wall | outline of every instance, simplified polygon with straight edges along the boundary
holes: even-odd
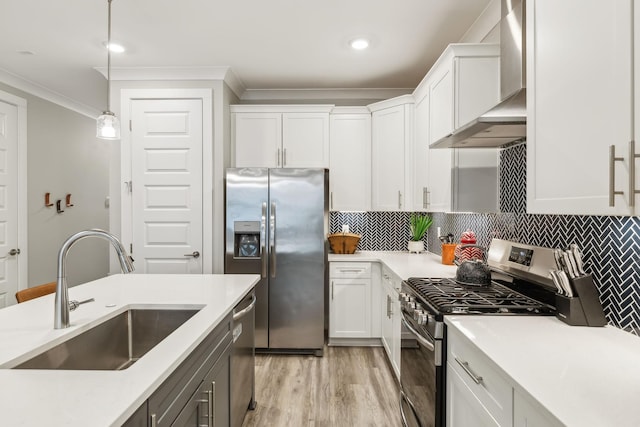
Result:
[[[57,253],[64,240],[75,232],[88,228],[108,228],[108,211],[104,204],[108,193],[108,163],[109,143],[95,138],[95,120],[40,98],[0,83],[0,89],[27,100],[27,154],[28,244],[29,286],[55,281],[57,272]],[[82,283],[105,276],[108,271],[108,246],[106,242],[89,239],[80,242],[71,249],[68,259],[68,281],[70,285]],[[64,214],[57,214],[55,208],[44,208],[44,195],[49,191],[54,202],[71,192],[74,207],[65,210]]]
[[[569,244],[577,243],[583,251],[586,272],[592,274],[606,315],[610,324],[640,336],[640,217],[589,216],[573,215],[538,215],[526,214],[526,144],[517,144],[500,150],[500,205],[510,213],[475,214],[449,213],[431,213],[434,222],[425,239],[425,246],[429,251],[440,254],[440,243],[435,232],[439,226],[443,234],[452,233],[458,242],[462,232],[469,228],[477,234],[478,244],[488,247],[493,237],[537,246],[566,248]],[[342,224],[349,224],[352,232],[363,234],[358,250],[407,250],[409,212],[332,212],[330,216],[330,232],[339,232]]]

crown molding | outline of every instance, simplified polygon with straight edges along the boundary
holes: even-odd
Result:
[[[229,66],[207,66],[205,67],[111,67],[111,75],[110,77],[112,81],[156,81],[161,80],[166,81],[185,80],[223,80],[239,98],[245,91],[245,87],[243,83],[237,76]],[[94,69],[107,78],[107,67],[95,67]]]
[[[318,101],[325,100],[329,101],[340,100],[372,100],[376,101],[395,97],[411,93],[413,88],[363,89],[345,88],[332,88],[330,89],[246,89],[240,98],[242,102],[271,101],[295,101],[302,102],[310,100]]]
[[[101,111],[46,88],[40,85],[20,77],[0,68],[0,82],[1,82],[16,89],[66,108],[82,115],[95,119],[101,114]]]

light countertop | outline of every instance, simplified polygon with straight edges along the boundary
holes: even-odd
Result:
[[[442,264],[440,255],[427,252],[417,254],[400,251],[356,251],[356,254],[329,254],[329,262],[380,262],[384,264],[402,279],[405,280],[411,277],[455,277],[456,266]]]
[[[60,330],[53,330],[53,294],[0,310],[0,406],[0,424],[10,426],[120,426],[138,408],[255,285],[259,279],[259,275],[146,275],[131,274],[111,276],[69,289],[69,299],[82,300],[95,297],[95,302],[84,304],[70,314],[71,328]],[[57,344],[64,341],[129,308],[160,307],[201,308],[201,310],[129,368],[119,371],[19,370],[8,369]]]
[[[449,328],[455,328],[469,339],[510,377],[515,384],[536,400],[564,424],[568,426],[620,427],[640,425],[640,338],[614,327],[582,327],[570,326],[553,317],[539,316],[445,316],[445,322]]]

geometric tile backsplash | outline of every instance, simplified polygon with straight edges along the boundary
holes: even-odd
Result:
[[[572,243],[578,244],[582,251],[586,272],[592,274],[609,324],[640,336],[640,217],[587,216],[573,215],[542,215],[526,214],[526,144],[520,143],[500,149],[500,157],[498,179],[500,213],[481,214],[471,213],[431,213],[433,224],[424,239],[426,249],[440,255],[440,244],[436,231],[439,226],[443,234],[452,233],[458,242],[462,232],[470,228],[476,233],[478,244],[487,247],[493,237],[539,246],[555,248],[565,248]],[[340,232],[342,224],[349,224],[351,231],[361,234],[362,238],[358,246],[359,250],[378,250],[405,251],[409,234],[408,227],[410,212],[330,212],[330,232]]]
[[[440,255],[440,244],[436,231],[439,226],[444,234],[452,233],[458,242],[462,232],[469,228],[475,232],[480,245],[488,246],[493,237],[539,246],[563,248],[576,242],[582,250],[587,273],[591,273],[598,289],[605,313],[610,324],[635,334],[640,334],[640,217],[517,214],[509,213],[476,214],[459,213],[431,213],[433,224],[425,238],[425,249]],[[362,235],[358,250],[405,251],[408,237],[409,212],[330,212],[330,232],[340,232],[342,224],[349,224],[351,231]]]

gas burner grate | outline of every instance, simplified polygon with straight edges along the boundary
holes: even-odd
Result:
[[[406,282],[422,299],[441,313],[448,314],[552,314],[552,309],[544,304],[531,298],[514,291],[503,285],[493,282],[488,286],[471,286],[459,284],[452,279],[411,278]]]

